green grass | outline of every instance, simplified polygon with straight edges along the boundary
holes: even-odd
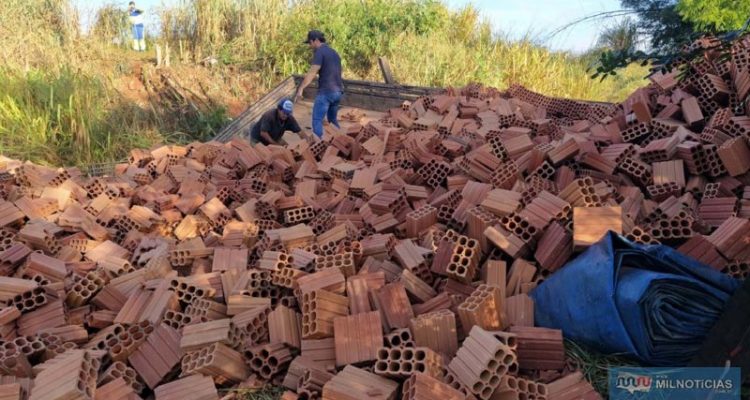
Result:
[[[0,147],[3,153],[54,165],[90,163],[123,156],[125,148],[146,146],[155,133],[139,135],[119,134],[119,127],[131,124],[134,118],[148,118],[140,108],[118,103],[111,95],[105,84],[98,79],[65,69],[55,73],[46,73],[33,68],[27,72],[6,69],[0,71],[0,123]]]
[[[110,44],[100,36],[82,37],[78,29],[77,17],[67,0],[6,0],[0,10],[0,35],[3,39],[3,47],[0,51],[0,154],[49,165],[80,166],[122,160],[132,148],[146,147],[165,142],[185,142],[208,139],[227,122],[225,106],[212,104],[196,111],[175,110],[173,103],[145,107],[125,98],[114,89],[113,80],[125,74],[133,74],[125,68],[132,62],[143,62],[139,55]],[[104,6],[101,18],[114,19],[112,6]],[[104,29],[99,25],[99,31],[117,32],[117,27]]]
[[[643,366],[631,359],[617,355],[605,355],[584,346],[568,340],[565,341],[566,356],[576,364],[585,377],[592,385],[604,398],[608,398],[608,375],[610,369],[618,367],[636,367]]]
[[[603,398],[608,398],[609,388],[608,374],[612,368],[625,367],[644,367],[646,366],[624,356],[612,355],[605,355],[587,347],[568,340],[565,343],[566,356],[576,364],[586,378]],[[750,398],[750,383],[745,382],[742,386],[741,391],[741,398],[744,399]]]
[[[121,97],[100,77],[66,69],[55,72],[44,72],[34,68],[27,72],[0,68],[0,119],[0,153],[49,165],[76,165],[81,166],[123,159],[132,148],[149,147],[156,143],[169,142],[188,142],[192,140],[206,140],[226,122],[225,109],[219,106],[205,112],[171,114],[168,108],[153,110],[145,109]]]
[[[232,392],[237,393],[238,400],[278,400],[284,392],[286,390],[283,388],[269,385],[259,390],[233,390],[219,393],[223,396]]]

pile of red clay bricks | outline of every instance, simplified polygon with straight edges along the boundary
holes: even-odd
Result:
[[[750,89],[750,51],[747,43],[737,42],[731,60],[705,59],[689,67],[692,73],[680,81],[675,73],[654,75],[650,84],[616,106],[551,98],[515,86],[503,92],[474,85],[419,99],[387,112],[380,120],[330,133],[323,142],[253,147],[241,139],[133,151],[112,177],[84,177],[76,168],[56,169],[0,158],[0,398],[6,399],[230,399],[269,383],[287,389],[283,399],[597,399],[601,397],[566,356],[562,331],[534,326],[534,302],[527,294],[574,256],[612,230],[636,242],[668,245],[732,276],[744,279],[750,271],[750,118],[744,108]]]

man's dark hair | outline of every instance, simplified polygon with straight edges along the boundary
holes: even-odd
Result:
[[[312,30],[308,32],[307,38],[308,39],[304,42],[308,44],[311,42],[317,39],[318,40],[322,43],[326,43],[326,39],[324,33],[321,32],[316,30]]]

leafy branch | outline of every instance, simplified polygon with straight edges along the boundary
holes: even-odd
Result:
[[[652,65],[652,71],[670,72],[687,60],[692,61],[704,57],[707,52],[718,53],[718,60],[727,60],[731,54],[731,46],[736,39],[748,33],[750,26],[750,18],[748,18],[744,25],[739,29],[731,31],[709,38],[704,35],[696,33],[690,36],[690,40],[682,46],[680,51],[664,53],[658,52],[647,52],[630,48],[614,50],[606,50],[600,53],[599,58],[592,69],[596,70],[591,76],[592,80],[598,78],[603,80],[609,76],[617,75],[617,71],[633,63],[639,63],[643,66]],[[704,45],[696,46],[690,46],[700,39],[707,39]]]

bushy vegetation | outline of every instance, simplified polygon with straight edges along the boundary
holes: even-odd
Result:
[[[92,38],[108,44],[117,45],[127,48],[130,44],[130,27],[128,17],[127,10],[113,3],[103,5],[96,11],[96,15],[93,26],[91,28]]]
[[[251,71],[258,77],[257,90],[260,94],[290,74],[305,72],[312,54],[302,41],[309,28],[325,31],[332,46],[342,53],[346,78],[381,80],[376,57],[388,56],[398,80],[409,85],[459,86],[473,81],[502,88],[516,82],[549,95],[598,100],[620,101],[634,88],[643,84],[644,68],[634,67],[605,83],[588,79],[586,58],[548,50],[529,41],[510,42],[492,32],[490,24],[471,6],[454,12],[437,0],[184,0],[179,6],[159,10],[162,31],[156,40],[170,45],[173,63],[194,63],[213,56],[220,63],[212,72],[223,71],[228,78],[237,71]],[[89,36],[80,33],[78,20],[68,0],[5,0],[0,10],[0,63],[0,154],[56,165],[81,165],[122,159],[132,147],[147,147],[156,143],[208,139],[226,120],[221,103],[204,112],[186,115],[156,102],[144,105],[124,97],[112,85],[124,75],[135,75],[127,69],[132,62],[149,63],[153,61],[126,50],[127,27],[121,10],[111,5],[101,6]]]
[[[112,5],[100,9],[90,37],[81,37],[76,15],[67,0],[6,0],[0,10],[0,36],[3,40],[0,73],[0,154],[52,165],[86,165],[123,159],[132,147],[148,147],[156,143],[204,139],[226,122],[223,107],[218,106],[206,113],[185,114],[178,113],[170,114],[172,110],[143,107],[123,98],[112,85],[112,80],[130,71],[119,70],[130,54],[117,47],[113,39],[123,38],[123,14]]]
[[[303,0],[290,3],[285,0],[271,0],[260,2],[249,0],[225,0],[210,2],[203,0],[186,0],[180,6],[162,10],[163,37],[168,37],[176,49],[180,43],[194,50],[197,60],[210,54],[225,62],[242,64],[247,68],[263,71],[261,75],[270,83],[294,73],[305,72],[311,57],[310,51],[302,42],[308,30],[313,28],[325,32],[331,45],[341,53],[346,74],[348,78],[381,80],[376,57],[385,55],[391,62],[394,74],[400,82],[418,85],[459,86],[472,81],[502,88],[514,83],[519,83],[549,95],[608,101],[618,100],[643,83],[645,69],[634,67],[619,79],[606,82],[590,81],[587,72],[587,59],[560,52],[552,52],[527,40],[513,42],[497,35],[475,7],[469,6],[457,11],[450,11],[442,2],[430,0]]]
[[[746,1],[726,0],[680,0],[677,6],[677,10],[684,20],[691,22],[696,29],[716,33],[725,32],[742,28],[750,17],[750,2]]]
[[[637,18],[634,24],[628,23],[609,32],[623,32],[634,38],[647,40],[648,47],[640,50],[634,46],[615,46],[598,53],[599,59],[593,63],[594,77],[607,77],[617,75],[618,71],[635,63],[650,64],[654,68],[670,68],[683,63],[685,57],[696,59],[703,57],[702,49],[688,54],[683,53],[685,47],[701,37],[710,36],[718,40],[719,47],[727,50],[731,41],[750,31],[750,2],[745,0],[620,0],[623,10],[602,13],[602,19],[624,14],[636,14]],[[729,55],[724,53],[721,57]]]
[[[116,108],[107,100],[109,96],[108,89],[99,79],[65,69],[55,73],[46,73],[33,69],[27,72],[8,70],[0,71],[4,83],[0,87],[0,144],[3,153],[56,165],[75,163],[82,164],[106,160],[115,155],[122,156],[125,148],[148,146],[153,135],[147,135],[148,130],[136,135],[121,131],[120,127],[137,125],[137,119],[149,121],[149,116],[138,107],[121,102]]]

